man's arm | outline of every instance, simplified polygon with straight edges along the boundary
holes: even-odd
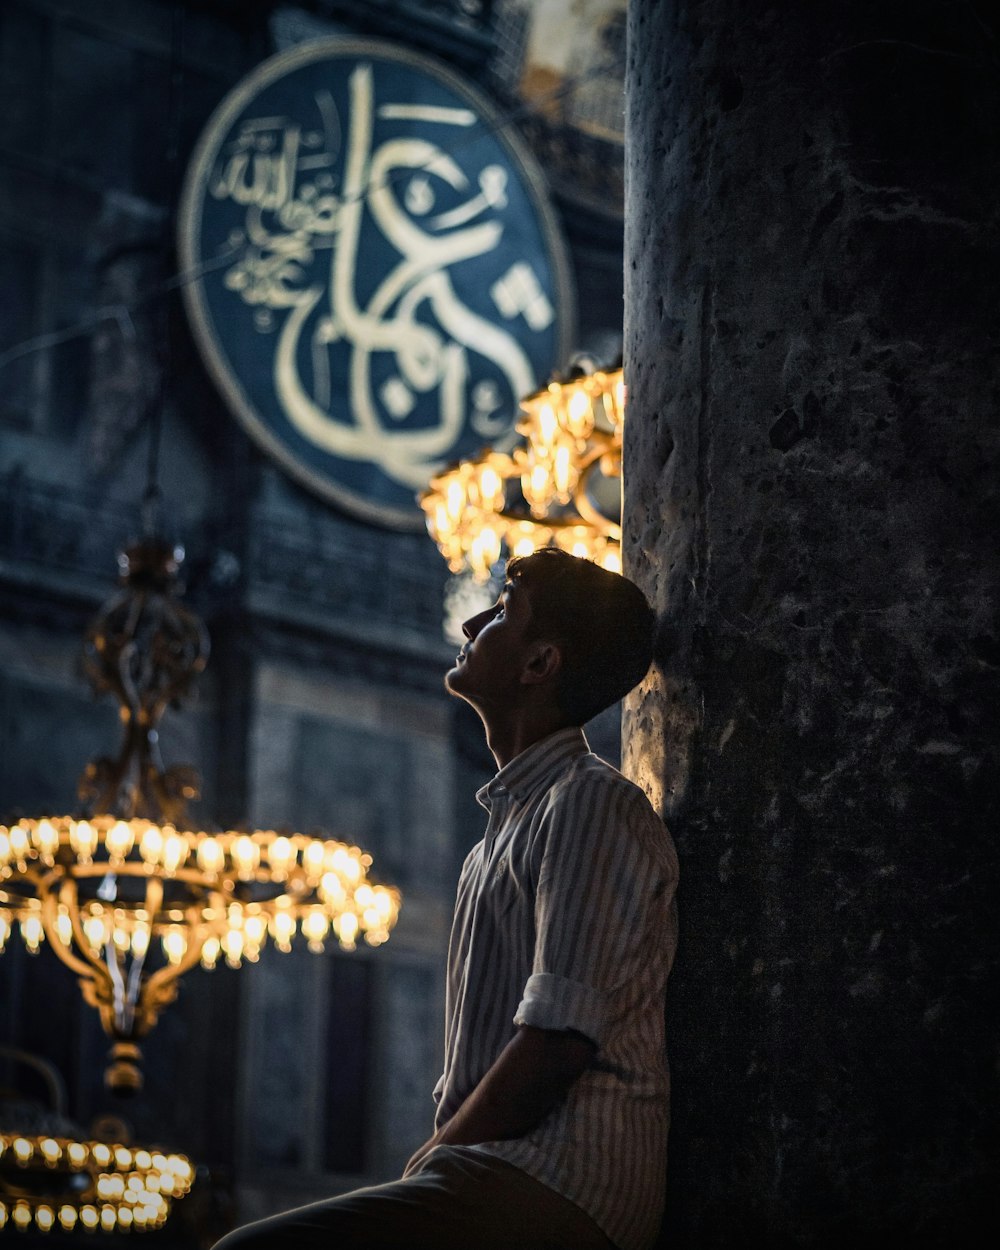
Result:
[[[404,1173],[404,1177],[437,1145],[471,1145],[489,1141],[518,1138],[529,1132],[564,1098],[572,1085],[593,1060],[597,1048],[591,1040],[578,1033],[521,1026],[479,1083],[448,1122],[412,1156]]]

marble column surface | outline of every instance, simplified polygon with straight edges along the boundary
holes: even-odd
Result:
[[[660,614],[656,666],[624,709],[623,767],[646,788],[674,831],[681,858],[681,947],[668,999],[668,1040],[675,1085],[664,1246],[973,1246],[993,1204],[997,1171],[998,753],[1000,638],[997,599],[998,470],[998,151],[1000,32],[982,5],[814,0],[631,0],[627,81],[625,562]]]

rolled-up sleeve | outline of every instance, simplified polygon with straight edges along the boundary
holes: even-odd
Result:
[[[644,844],[645,820],[630,788],[598,779],[584,779],[553,794],[539,833],[541,851],[535,902],[535,946],[533,963],[513,1023],[545,1029],[578,1031],[601,1048],[622,1007],[622,995],[637,971],[646,939],[645,922],[651,899],[664,885]]]
[[[514,1018],[515,1024],[554,1030],[575,1030],[598,1042],[603,1033],[607,1012],[605,995],[586,984],[575,982],[551,973],[532,973],[525,986],[524,994]]]

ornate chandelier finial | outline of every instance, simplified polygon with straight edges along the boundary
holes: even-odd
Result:
[[[201,620],[178,600],[184,549],[149,537],[129,547],[119,555],[122,590],[103,607],[86,632],[84,643],[84,668],[96,696],[111,692],[118,701],[125,734],[118,758],[102,757],[88,764],[79,785],[79,797],[91,811],[113,813],[124,818],[159,818],[174,823],[183,820],[188,802],[199,797],[199,774],[188,765],[163,768],[158,745],[158,724],[166,708],[189,693],[197,676],[205,669],[209,653],[209,638]]]

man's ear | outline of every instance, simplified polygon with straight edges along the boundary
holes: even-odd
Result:
[[[539,640],[534,644],[522,670],[521,680],[522,684],[540,684],[554,678],[561,668],[562,664],[561,650],[556,643]]]

